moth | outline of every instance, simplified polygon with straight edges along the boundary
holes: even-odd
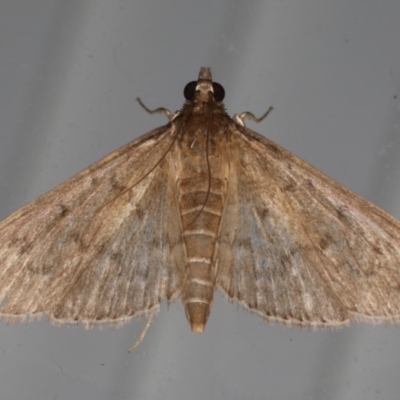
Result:
[[[216,288],[221,289],[227,297],[269,321],[308,327],[341,326],[354,319],[378,322],[400,322],[400,223],[384,211],[350,191],[278,145],[245,127],[244,119],[262,120],[247,112],[229,117],[223,106],[224,90],[220,84],[213,82],[209,68],[201,68],[197,82],[189,82],[184,91],[186,101],[181,109],[173,113],[163,108],[151,111],[166,114],[169,122],[115,151],[11,215],[0,224],[0,316],[9,321],[45,315],[57,323],[122,324],[137,316],[151,316],[158,310],[161,301],[181,298],[192,332],[202,332],[207,322]]]

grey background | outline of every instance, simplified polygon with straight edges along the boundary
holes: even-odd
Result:
[[[166,0],[160,1],[102,0],[17,0],[0,2],[0,215],[2,219],[19,207],[130,140],[166,122],[165,117],[147,115],[134,100],[139,95],[150,108],[162,106],[174,111],[182,106],[184,84],[197,78],[199,66],[211,66],[215,81],[224,85],[227,94],[225,103],[230,114],[250,109],[259,116],[272,104],[276,109],[259,126],[249,122],[249,126],[279,143],[350,188],[400,218],[399,112],[400,82],[400,1],[337,0],[202,1]],[[86,331],[81,327],[55,327],[45,320],[17,325],[0,324],[0,399],[77,399],[342,399],[397,399],[400,388],[400,327],[356,324],[342,330],[310,332],[267,323],[229,303],[218,293],[204,335],[192,335],[179,300],[167,309],[165,304],[139,349],[131,355],[126,352],[140,334],[146,321],[136,320],[122,328]]]

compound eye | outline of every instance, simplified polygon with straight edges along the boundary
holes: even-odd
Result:
[[[192,100],[196,91],[197,81],[191,81],[185,86],[184,91],[184,96],[186,100]],[[213,83],[213,94],[214,98],[217,102],[221,102],[224,99],[225,95],[225,91],[223,87],[223,86],[218,83],[214,82],[216,83]]]
[[[223,87],[223,86],[218,83],[214,82],[213,85],[214,95],[214,99],[218,102],[220,102],[224,99],[225,95],[225,91]]]
[[[191,81],[185,86],[184,91],[184,96],[186,100],[192,100],[196,91],[197,81]]]

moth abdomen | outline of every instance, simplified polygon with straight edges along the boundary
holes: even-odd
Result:
[[[193,182],[189,179],[181,180],[179,187],[179,204],[183,229],[182,233],[187,255],[184,286],[182,292],[182,298],[185,308],[186,315],[194,332],[203,332],[211,308],[215,286],[215,278],[214,257],[225,197],[222,180],[212,179],[211,186],[208,179],[193,178]]]

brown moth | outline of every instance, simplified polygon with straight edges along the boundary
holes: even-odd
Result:
[[[117,150],[14,213],[0,224],[0,316],[11,321],[44,314],[57,323],[122,324],[139,315],[153,316],[163,299],[170,301],[180,296],[184,305],[187,318],[194,332],[202,332],[209,316],[215,289],[220,288],[230,300],[235,301],[268,320],[303,326],[340,326],[354,319],[369,319],[375,322],[400,322],[400,223],[385,212],[342,186],[278,145],[245,127],[244,118],[258,120],[250,112],[229,117],[223,106],[224,91],[221,85],[212,82],[210,69],[201,67],[198,81],[189,83],[184,92],[187,100],[180,111],[172,113],[165,109],[154,110],[168,116],[169,122]]]

